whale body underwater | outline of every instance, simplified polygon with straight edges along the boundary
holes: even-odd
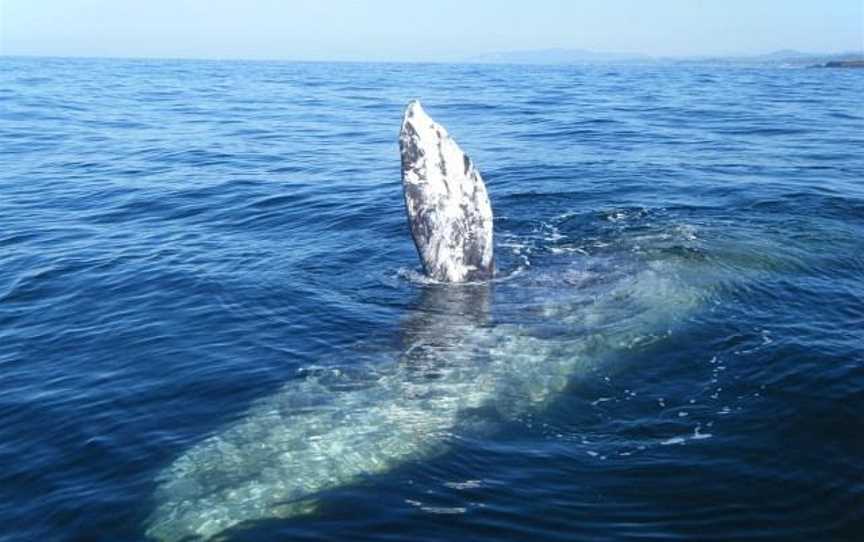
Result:
[[[447,453],[461,437],[481,434],[498,424],[541,410],[600,365],[617,363],[646,344],[663,339],[705,300],[703,288],[691,278],[700,271],[685,259],[630,250],[639,240],[627,240],[613,229],[591,254],[575,245],[546,246],[541,234],[514,234],[504,231],[500,249],[544,254],[542,267],[527,260],[494,278],[492,210],[480,172],[442,126],[433,121],[416,101],[405,109],[400,136],[403,187],[409,226],[427,279],[417,280],[418,300],[399,325],[399,347],[365,356],[357,354],[343,367],[310,367],[270,396],[255,401],[243,417],[182,453],[158,475],[152,514],[147,521],[147,537],[160,541],[207,540],[265,519],[288,518],[316,511],[316,499],[328,490],[362,482],[400,466]]]

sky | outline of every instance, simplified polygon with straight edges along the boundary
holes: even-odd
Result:
[[[864,50],[864,0],[365,0],[0,0],[0,55],[320,60],[419,61],[458,60],[488,52],[561,48],[671,56],[761,54],[785,48],[817,53]]]

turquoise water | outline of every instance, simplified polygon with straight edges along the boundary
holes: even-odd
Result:
[[[658,66],[502,66],[95,60],[0,58],[0,464],[0,540],[170,540],[197,533],[233,540],[857,540],[864,527],[864,437],[864,154],[864,74],[849,70]],[[495,215],[497,279],[486,285],[442,286],[423,279],[404,219],[397,139],[402,106],[417,96],[470,154],[487,181]]]

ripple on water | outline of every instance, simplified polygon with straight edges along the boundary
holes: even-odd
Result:
[[[285,432],[329,397],[379,390],[386,367],[412,367],[414,401],[421,383],[441,383],[444,359],[519,367],[487,404],[442,432],[442,449],[320,493],[314,513],[244,525],[225,535],[231,540],[381,540],[554,540],[689,539],[856,540],[863,522],[859,473],[862,392],[860,330],[864,322],[864,203],[859,74],[810,70],[653,66],[486,66],[1,58],[0,183],[0,428],[0,521],[11,540],[143,540],[156,502],[157,475],[209,437],[223,433],[281,390],[320,379],[332,395],[296,394],[279,404]],[[471,152],[487,181],[496,214],[497,277],[489,286],[489,303],[462,304],[451,319],[484,313],[473,334],[418,347],[417,337],[448,323],[431,292],[442,289],[421,275],[405,224],[394,130],[404,104],[422,89],[424,103]],[[482,393],[491,376],[480,371],[457,399]],[[555,372],[578,366],[567,379]]]

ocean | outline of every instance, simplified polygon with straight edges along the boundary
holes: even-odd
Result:
[[[864,522],[864,72],[698,65],[550,66],[0,58],[0,65],[0,511],[1,541],[288,540],[492,541],[623,540],[861,540]],[[495,216],[496,279],[486,284],[442,285],[424,278],[406,225],[397,137],[403,109],[415,97],[455,137],[485,178]]]

